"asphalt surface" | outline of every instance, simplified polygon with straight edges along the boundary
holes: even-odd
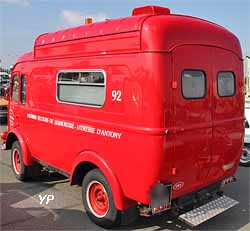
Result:
[[[10,151],[1,151],[0,156],[0,199],[1,204],[0,211],[0,230],[103,230],[91,222],[88,218],[84,211],[81,198],[81,187],[70,187],[68,179],[58,174],[45,172],[38,178],[32,181],[24,183],[16,180],[11,170]],[[249,197],[250,175],[250,168],[246,167],[239,167],[236,176],[238,181],[227,186],[225,194],[241,202],[236,206],[193,229],[179,221],[166,214],[149,218],[141,218],[135,222],[127,226],[120,227],[120,230],[245,230],[250,230],[250,220],[249,213],[250,201]],[[52,195],[55,197],[46,206],[46,198],[42,206],[40,203],[40,196]],[[0,131],[4,130],[5,126],[0,126]]]

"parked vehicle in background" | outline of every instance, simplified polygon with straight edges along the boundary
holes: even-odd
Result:
[[[245,130],[244,145],[242,155],[240,161],[240,165],[245,166],[250,166],[250,103],[246,103],[245,108]]]
[[[8,73],[6,72],[0,72],[0,84],[5,84],[9,82],[9,77],[10,77]]]
[[[6,99],[7,100],[8,100],[10,89],[10,82],[6,84],[5,85],[5,86],[1,88],[0,89],[0,93],[1,91],[0,96],[1,97],[2,97]]]
[[[2,96],[6,97],[8,95],[6,95],[9,89],[10,83],[10,75],[8,73],[4,72],[0,72],[0,97]]]
[[[41,165],[55,170],[69,177],[71,185],[81,185],[83,202],[86,212],[92,221],[101,226],[110,228],[126,220],[136,218],[138,214],[146,216],[154,215],[166,210],[181,214],[178,218],[189,224],[195,226],[236,205],[237,201],[223,195],[224,187],[235,180],[234,174],[238,168],[243,145],[244,126],[243,67],[241,48],[237,37],[224,28],[213,23],[197,18],[171,14],[169,9],[156,6],[134,8],[132,16],[106,21],[41,35],[36,39],[33,51],[20,57],[12,70],[9,103],[8,130],[1,134],[3,149],[11,149],[11,162],[13,171],[17,179],[24,181],[30,178],[36,166]],[[203,205],[199,210],[193,209]],[[189,208],[194,210],[185,213]]]
[[[8,99],[10,90],[10,84],[4,88],[3,97],[6,99]]]
[[[0,97],[0,124],[6,124],[7,120],[7,115],[8,101],[5,99]]]

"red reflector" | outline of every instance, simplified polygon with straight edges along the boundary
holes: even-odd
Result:
[[[147,6],[135,8],[133,9],[132,14],[133,16],[145,14],[161,15],[165,15],[170,14],[170,9],[168,8],[158,6],[154,6],[152,4],[151,6]]]
[[[172,83],[172,88],[175,89],[177,88],[177,83],[178,82],[174,81]]]
[[[176,175],[176,168],[172,168],[172,175]]]

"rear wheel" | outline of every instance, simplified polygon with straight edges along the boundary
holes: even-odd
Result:
[[[248,145],[244,145],[240,161],[240,165],[245,166],[250,166],[250,147]]]
[[[112,228],[120,222],[120,212],[115,207],[114,203],[111,189],[105,177],[99,169],[93,169],[84,177],[82,185],[82,189],[83,203],[87,214],[93,222],[100,226],[107,228]]]

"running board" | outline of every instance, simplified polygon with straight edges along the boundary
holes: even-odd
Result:
[[[222,196],[217,199],[210,202],[197,208],[190,211],[179,216],[178,219],[191,226],[192,227],[198,226],[200,224],[212,218],[221,213],[238,204],[239,202],[231,198],[226,196]]]

